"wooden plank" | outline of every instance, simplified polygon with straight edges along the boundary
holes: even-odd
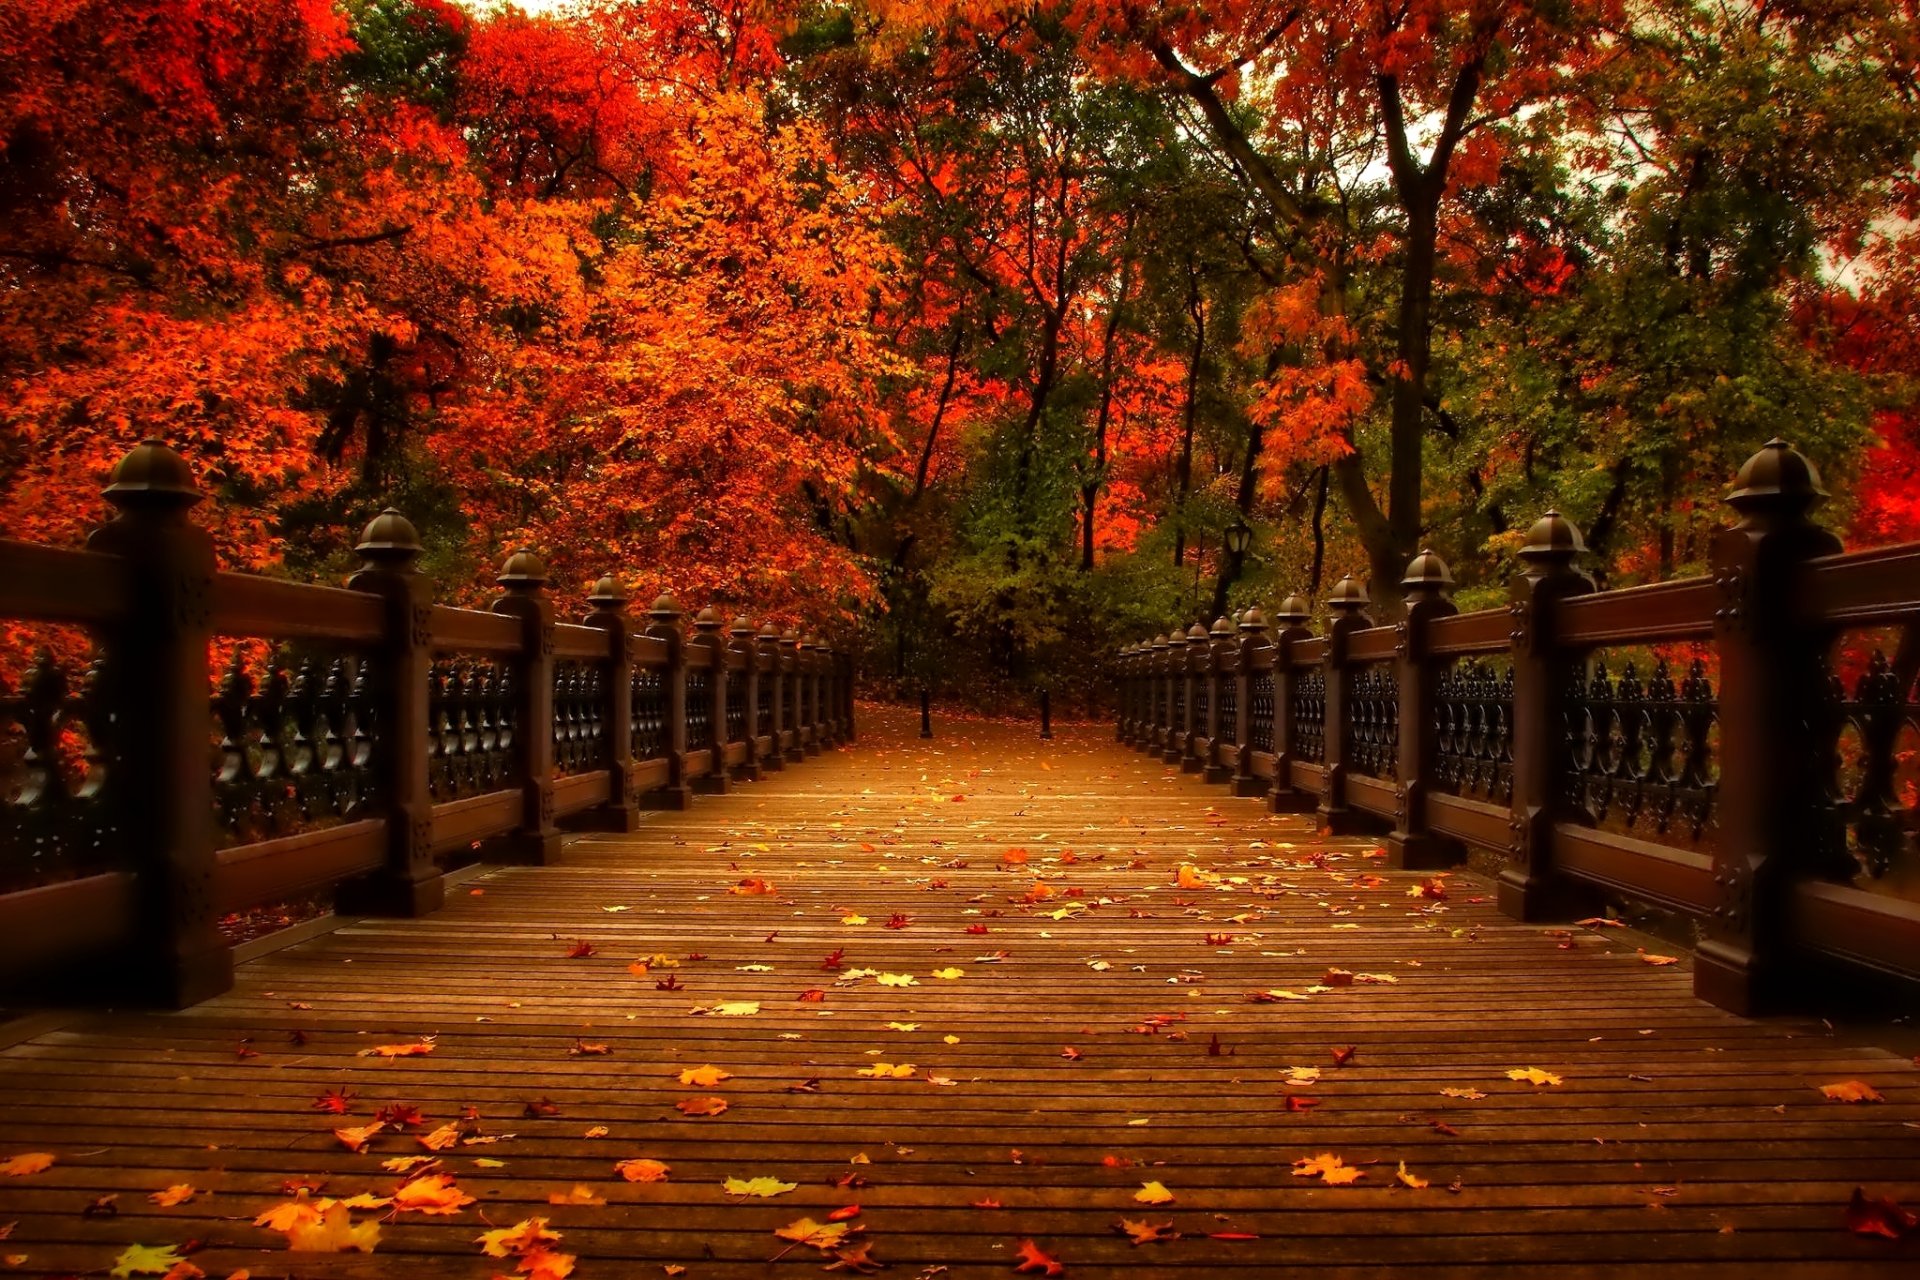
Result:
[[[1615,833],[1564,822],[1553,826],[1555,867],[1580,878],[1695,913],[1706,912],[1717,901],[1711,856],[1702,852],[1658,844]]]
[[[1710,578],[1698,577],[1596,593],[1564,601],[1558,614],[1562,637],[1569,646],[1603,647],[1609,645],[1710,639],[1714,613],[1724,598]]]
[[[1392,817],[1397,809],[1394,782],[1350,771],[1346,774],[1345,799],[1349,805],[1380,816]]]
[[[132,936],[135,914],[133,877],[123,873],[105,873],[0,895],[0,976],[9,981],[45,976],[55,967],[76,957],[102,952],[122,944]]]
[[[381,640],[385,625],[385,604],[381,597],[369,593],[230,572],[216,573],[212,592],[213,628],[217,635],[285,639],[328,639],[369,646]]]
[[[1920,978],[1920,904],[1844,885],[1803,881],[1795,885],[1793,904],[1793,928],[1796,938],[1810,948],[1907,977]]]
[[[556,778],[553,783],[554,807],[557,816],[564,816],[607,801],[610,793],[609,771],[601,769]]]
[[[1358,663],[1386,661],[1393,658],[1398,640],[1397,630],[1390,626],[1380,626],[1355,632],[1348,638],[1348,657],[1351,662]]]
[[[1429,626],[1428,647],[1431,652],[1441,655],[1460,655],[1506,651],[1509,647],[1514,621],[1508,610],[1503,607],[1475,611],[1435,620]]]
[[[121,617],[130,587],[124,564],[117,556],[0,538],[0,618],[97,625],[113,622]]]
[[[637,831],[571,836],[559,865],[488,869],[426,919],[361,919],[241,965],[233,992],[180,1014],[96,1013],[36,1026],[0,1055],[0,1152],[54,1152],[52,1169],[0,1182],[0,1212],[27,1274],[104,1274],[127,1245],[206,1242],[193,1261],[210,1275],[485,1278],[513,1266],[478,1253],[480,1232],[543,1216],[587,1280],[687,1269],[688,1280],[817,1273],[832,1257],[776,1238],[774,1228],[850,1205],[888,1274],[978,1280],[1010,1274],[1018,1241],[1033,1238],[1079,1277],[1321,1277],[1728,1280],[1907,1275],[1913,1246],[1852,1235],[1841,1220],[1854,1185],[1912,1203],[1920,1197],[1920,1069],[1813,1021],[1746,1021],[1691,999],[1689,965],[1649,966],[1628,930],[1520,924],[1496,914],[1490,885],[1467,871],[1445,875],[1446,898],[1425,895],[1426,873],[1388,871],[1376,840],[1336,837],[1112,743],[1104,727],[1060,724],[1046,743],[1024,726],[949,718],[923,743],[911,708],[861,707],[862,741],[678,812],[644,814]],[[470,1134],[497,1140],[436,1153],[474,1203],[446,1216],[362,1211],[383,1232],[376,1254],[287,1254],[284,1237],[251,1224],[296,1179],[324,1180],[327,1195],[390,1194],[401,1178],[380,1166],[471,1109]],[[404,1102],[426,1120],[347,1152],[331,1132]],[[1327,1152],[1361,1172],[1351,1187],[1295,1176],[1295,1164]],[[1183,1238],[1136,1248],[1113,1229],[1123,1217],[1171,1223]],[[1827,1102],[1818,1085],[1869,1080],[1886,1100],[1870,1107]],[[1456,827],[1505,822],[1492,806],[1435,796]],[[728,1195],[723,1180],[761,1175],[794,1184],[771,1200]],[[643,1156],[672,1166],[666,1182],[626,1183],[613,1166]],[[674,1104],[701,1094],[725,1099],[724,1115],[688,1118]],[[351,1090],[345,1118],[313,1109],[326,1089]],[[431,1038],[428,1054],[387,1059],[367,1050]],[[713,1085],[682,1084],[680,1073],[709,1063],[731,1074]],[[169,1209],[147,1197],[180,1182],[200,1193]],[[906,1079],[861,1076],[879,1062],[915,1064]],[[1562,1082],[1538,1088],[1507,1075],[1532,1065]],[[1149,1180],[1176,1197],[1158,1208],[1133,1199]],[[579,1184],[603,1204],[551,1204]],[[77,1209],[116,1196],[116,1217]],[[1430,1186],[1401,1185],[1400,1162]]]
[[[516,618],[501,614],[437,605],[433,607],[430,626],[433,648],[438,652],[484,654],[512,654],[520,651],[522,640],[521,622]]]
[[[608,653],[607,632],[597,627],[561,623],[554,626],[554,654],[555,658],[606,660]]]
[[[366,819],[218,851],[213,895],[216,911],[227,913],[290,898],[303,892],[324,887],[381,865],[386,845],[386,820]]]
[[[1439,833],[1485,849],[1505,851],[1511,839],[1511,815],[1508,809],[1472,799],[1440,793],[1429,793],[1427,797],[1427,815],[1430,826]]]
[[[1850,552],[1814,559],[1803,568],[1797,587],[1812,617],[1831,624],[1845,626],[1873,626],[1912,621],[1920,614],[1920,600],[1916,600],[1915,583],[1920,580],[1920,544],[1910,543]]]
[[[437,854],[515,829],[522,820],[524,809],[524,794],[516,789],[495,792],[434,805],[432,813],[432,847]]]

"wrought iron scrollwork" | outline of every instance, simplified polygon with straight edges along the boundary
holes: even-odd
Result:
[[[1353,678],[1350,710],[1352,735],[1349,764],[1356,772],[1378,778],[1393,778],[1396,773],[1398,744],[1398,682],[1396,673],[1389,664],[1377,663],[1359,670]]]
[[[1717,697],[1701,661],[1694,659],[1682,681],[1673,681],[1666,659],[1660,658],[1644,684],[1630,662],[1615,679],[1604,662],[1595,662],[1584,680],[1575,674],[1568,704],[1569,800],[1595,823],[1652,835],[1666,842],[1699,842],[1709,834],[1717,782],[1710,740],[1717,717]]]
[[[1250,744],[1253,750],[1270,753],[1274,750],[1275,685],[1272,671],[1261,671],[1254,674],[1250,683],[1251,720],[1250,729]]]
[[[1487,661],[1472,659],[1454,664],[1440,673],[1435,688],[1437,790],[1500,805],[1510,804],[1512,793],[1512,735],[1514,682],[1510,664],[1497,671]]]
[[[1293,728],[1293,754],[1305,761],[1318,763],[1325,761],[1326,686],[1324,668],[1314,667],[1301,671],[1293,683],[1290,712]]]
[[[489,659],[441,658],[434,661],[429,683],[429,792],[437,803],[498,790],[511,785],[512,750],[518,728],[517,703],[509,666]]]

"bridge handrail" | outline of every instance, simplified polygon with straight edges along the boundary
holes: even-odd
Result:
[[[1271,622],[1258,608],[1125,647],[1117,658],[1120,740],[1249,795],[1267,794],[1275,812],[1312,812],[1331,833],[1383,830],[1387,864],[1416,870],[1450,867],[1471,847],[1497,861],[1500,908],[1523,921],[1592,915],[1608,891],[1663,906],[1699,920],[1695,991],[1717,1004],[1745,1011],[1782,1003],[1851,965],[1920,979],[1920,699],[1920,544],[1847,552],[1810,518],[1823,494],[1811,463],[1777,440],[1744,465],[1729,498],[1739,520],[1714,538],[1708,575],[1601,592],[1578,565],[1585,548],[1573,523],[1551,511],[1533,526],[1505,607],[1457,613],[1448,568],[1429,550],[1415,558],[1401,584],[1404,619],[1376,627],[1368,588],[1348,577],[1331,590],[1324,635],[1310,631],[1311,603],[1288,596]]]
[[[392,509],[368,524],[358,545],[363,564],[344,588],[216,570],[210,536],[187,515],[199,496],[185,461],[151,440],[122,459],[105,494],[118,513],[78,551],[0,538],[0,622],[46,642],[16,672],[0,672],[0,984],[36,999],[93,998],[183,1006],[228,988],[233,954],[219,928],[222,916],[331,889],[342,912],[418,915],[441,904],[448,869],[477,857],[542,863],[558,856],[562,826],[632,831],[643,808],[685,808],[695,792],[717,792],[854,738],[851,657],[814,639],[701,610],[688,636],[678,604],[663,595],[637,620],[617,578],[599,580],[578,623],[557,621],[539,556],[516,551],[499,574],[502,593],[483,611],[435,603],[412,525]]]

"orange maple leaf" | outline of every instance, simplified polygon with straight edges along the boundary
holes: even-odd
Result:
[[[1026,1239],[1018,1243],[1017,1263],[1013,1269],[1018,1273],[1036,1273],[1049,1277],[1066,1275],[1066,1266],[1056,1258],[1042,1251],[1032,1239]]]

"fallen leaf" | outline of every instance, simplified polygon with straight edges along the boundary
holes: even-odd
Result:
[[[1828,1100],[1850,1103],[1870,1102],[1875,1103],[1884,1102],[1884,1097],[1868,1083],[1862,1081],[1852,1080],[1820,1086],[1820,1091]]]
[[[596,1194],[591,1188],[583,1184],[576,1184],[566,1192],[551,1192],[548,1197],[548,1202],[553,1205],[603,1206],[607,1203],[605,1198]]]
[[[777,1229],[773,1232],[777,1237],[826,1252],[841,1244],[850,1229],[845,1223],[820,1223],[809,1217],[804,1217]]]
[[[870,1078],[901,1079],[911,1078],[917,1069],[913,1063],[893,1064],[882,1062],[877,1062],[856,1071],[857,1075]]]
[[[1430,1181],[1416,1176],[1408,1171],[1405,1161],[1398,1161],[1396,1176],[1401,1183],[1410,1188],[1420,1189],[1430,1186]]]
[[[1018,1273],[1036,1273],[1048,1277],[1055,1277],[1067,1274],[1065,1265],[1040,1249],[1033,1240],[1021,1240],[1018,1245],[1017,1260],[1014,1271]]]
[[[1158,1180],[1143,1183],[1141,1189],[1135,1192],[1133,1198],[1138,1202],[1151,1205],[1158,1205],[1174,1202],[1175,1196]]]
[[[1347,1185],[1364,1176],[1363,1171],[1357,1168],[1346,1166],[1342,1158],[1332,1153],[1324,1153],[1308,1159],[1294,1161],[1294,1177],[1317,1177],[1329,1185]]]
[[[543,1250],[546,1244],[558,1242],[561,1238],[560,1233],[548,1230],[546,1218],[530,1218],[512,1226],[487,1231],[475,1238],[475,1243],[480,1244],[485,1255],[497,1258],[522,1256],[535,1250]]]
[[[591,942],[584,940],[577,940],[570,945],[565,957],[571,959],[591,957],[595,953],[595,947]]]
[[[1446,1087],[1439,1092],[1444,1096],[1466,1100],[1479,1100],[1489,1096],[1485,1093],[1471,1088],[1464,1088]]]
[[[43,1172],[55,1163],[56,1158],[52,1153],[33,1152],[14,1156],[0,1163],[0,1175],[15,1177],[27,1176]]]
[[[431,1215],[446,1215],[458,1212],[476,1199],[457,1187],[452,1176],[447,1174],[434,1174],[413,1179],[401,1185],[392,1196],[395,1212],[415,1212]]]
[[[666,1181],[670,1173],[670,1166],[660,1161],[647,1158],[636,1158],[621,1161],[615,1164],[615,1170],[624,1180],[634,1183],[650,1183]]]
[[[122,1280],[129,1277],[144,1275],[163,1275],[186,1261],[175,1246],[151,1246],[131,1244],[120,1254],[110,1274]]]
[[[725,1192],[730,1195],[768,1198],[791,1192],[797,1188],[797,1183],[783,1182],[769,1176],[760,1176],[749,1179],[727,1178],[723,1184]]]
[[[1136,1246],[1155,1243],[1163,1243],[1179,1239],[1181,1234],[1174,1230],[1172,1223],[1155,1224],[1140,1220],[1123,1219],[1113,1229],[1128,1236],[1129,1243]]]
[[[173,1207],[191,1200],[198,1192],[190,1184],[180,1183],[150,1194],[149,1199],[155,1204],[161,1207]]]
[[[937,979],[948,980],[958,980],[964,976],[964,970],[956,967],[950,967],[932,971],[931,976]]]
[[[679,1082],[683,1085],[711,1088],[732,1077],[732,1073],[720,1068],[708,1065],[695,1068],[684,1069],[679,1074]]]
[[[1506,1074],[1507,1078],[1517,1081],[1526,1081],[1536,1086],[1557,1086],[1563,1083],[1562,1077],[1534,1067],[1510,1069]]]
[[[350,1251],[373,1253],[379,1241],[382,1228],[376,1220],[354,1225],[347,1205],[335,1202],[324,1207],[318,1220],[295,1225],[287,1231],[289,1251],[334,1253]]]
[[[437,1046],[430,1040],[410,1043],[377,1046],[361,1051],[359,1056],[392,1058],[420,1056],[432,1053]]]
[[[357,1153],[361,1152],[371,1138],[385,1129],[385,1125],[377,1121],[365,1126],[334,1129],[334,1137],[348,1150]]]
[[[1920,1216],[1905,1209],[1894,1200],[1886,1197],[1869,1198],[1862,1187],[1855,1187],[1846,1210],[1845,1221],[1848,1229],[1856,1234],[1879,1236],[1898,1241],[1920,1226]]]
[[[717,1116],[729,1110],[729,1104],[725,1099],[715,1096],[704,1096],[678,1100],[674,1105],[683,1114],[692,1117],[704,1117]]]

